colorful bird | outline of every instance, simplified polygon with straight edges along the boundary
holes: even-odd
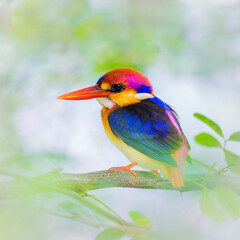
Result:
[[[96,98],[102,106],[101,115],[104,128],[107,135],[112,142],[132,163],[124,167],[114,167],[117,169],[124,169],[136,176],[135,172],[130,169],[138,164],[140,167],[153,170],[160,170],[166,178],[170,179],[173,186],[179,188],[184,186],[183,180],[184,172],[184,162],[188,156],[189,144],[179,124],[176,114],[172,108],[154,95],[152,86],[148,78],[141,73],[135,70],[127,68],[120,68],[108,72],[99,79],[96,85],[59,96],[59,99],[70,100],[82,100]]]

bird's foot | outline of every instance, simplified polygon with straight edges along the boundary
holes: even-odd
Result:
[[[158,177],[159,175],[162,179],[163,177],[163,175],[157,170],[151,170],[149,171],[154,172],[158,174]]]
[[[137,176],[135,172],[130,169],[138,164],[136,163],[132,163],[126,166],[116,167],[112,167],[107,170],[114,169],[120,169],[125,170],[129,172],[136,177],[134,178],[137,178]]]

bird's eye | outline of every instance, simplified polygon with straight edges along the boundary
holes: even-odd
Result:
[[[124,90],[125,88],[125,86],[121,83],[117,84],[113,84],[111,87],[110,91],[113,92],[118,93]]]

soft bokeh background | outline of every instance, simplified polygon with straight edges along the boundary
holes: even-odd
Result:
[[[57,95],[94,84],[101,75],[110,70],[121,67],[130,67],[141,71],[150,78],[155,90],[155,94],[175,108],[180,117],[180,121],[192,147],[191,155],[200,160],[204,161],[210,165],[217,160],[222,165],[223,153],[216,149],[206,149],[194,143],[193,138],[198,132],[210,130],[192,116],[194,112],[199,112],[218,122],[226,136],[240,129],[240,2],[236,0],[184,0],[180,1],[170,0],[92,0],[88,1],[80,0],[0,0],[0,167],[27,176],[33,176],[45,173],[55,168],[63,168],[65,172],[90,172],[128,164],[128,160],[111,144],[105,135],[100,118],[100,107],[96,101],[68,102],[57,100]],[[154,229],[167,234],[173,232],[189,235],[196,239],[240,239],[239,219],[217,224],[202,213],[199,203],[199,193],[183,193],[153,190],[127,189],[108,189],[92,192],[127,220],[129,210],[137,210],[143,213],[152,221]],[[0,218],[1,224],[0,229],[6,239],[80,239],[86,240],[94,239],[101,229],[79,224],[71,221],[27,210],[7,208]],[[35,196],[33,201],[42,205],[50,207],[57,201],[57,197],[48,202],[47,196],[40,197]],[[236,153],[240,153],[239,144],[230,143],[228,148]]]

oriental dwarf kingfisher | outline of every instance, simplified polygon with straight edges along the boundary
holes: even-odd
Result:
[[[133,163],[124,167],[114,167],[117,169],[124,169],[136,176],[135,172],[130,169],[137,164],[142,168],[154,170],[155,171],[160,170],[163,175],[170,180],[173,186],[179,188],[184,186],[183,180],[184,174],[184,163],[187,157],[190,147],[180,125],[176,114],[172,108],[153,94],[153,89],[148,78],[141,73],[135,70],[127,68],[119,68],[106,73],[98,80],[96,85],[59,96],[59,99],[68,100],[82,100],[96,98],[102,107],[101,114],[103,125],[106,133],[111,142]]]

